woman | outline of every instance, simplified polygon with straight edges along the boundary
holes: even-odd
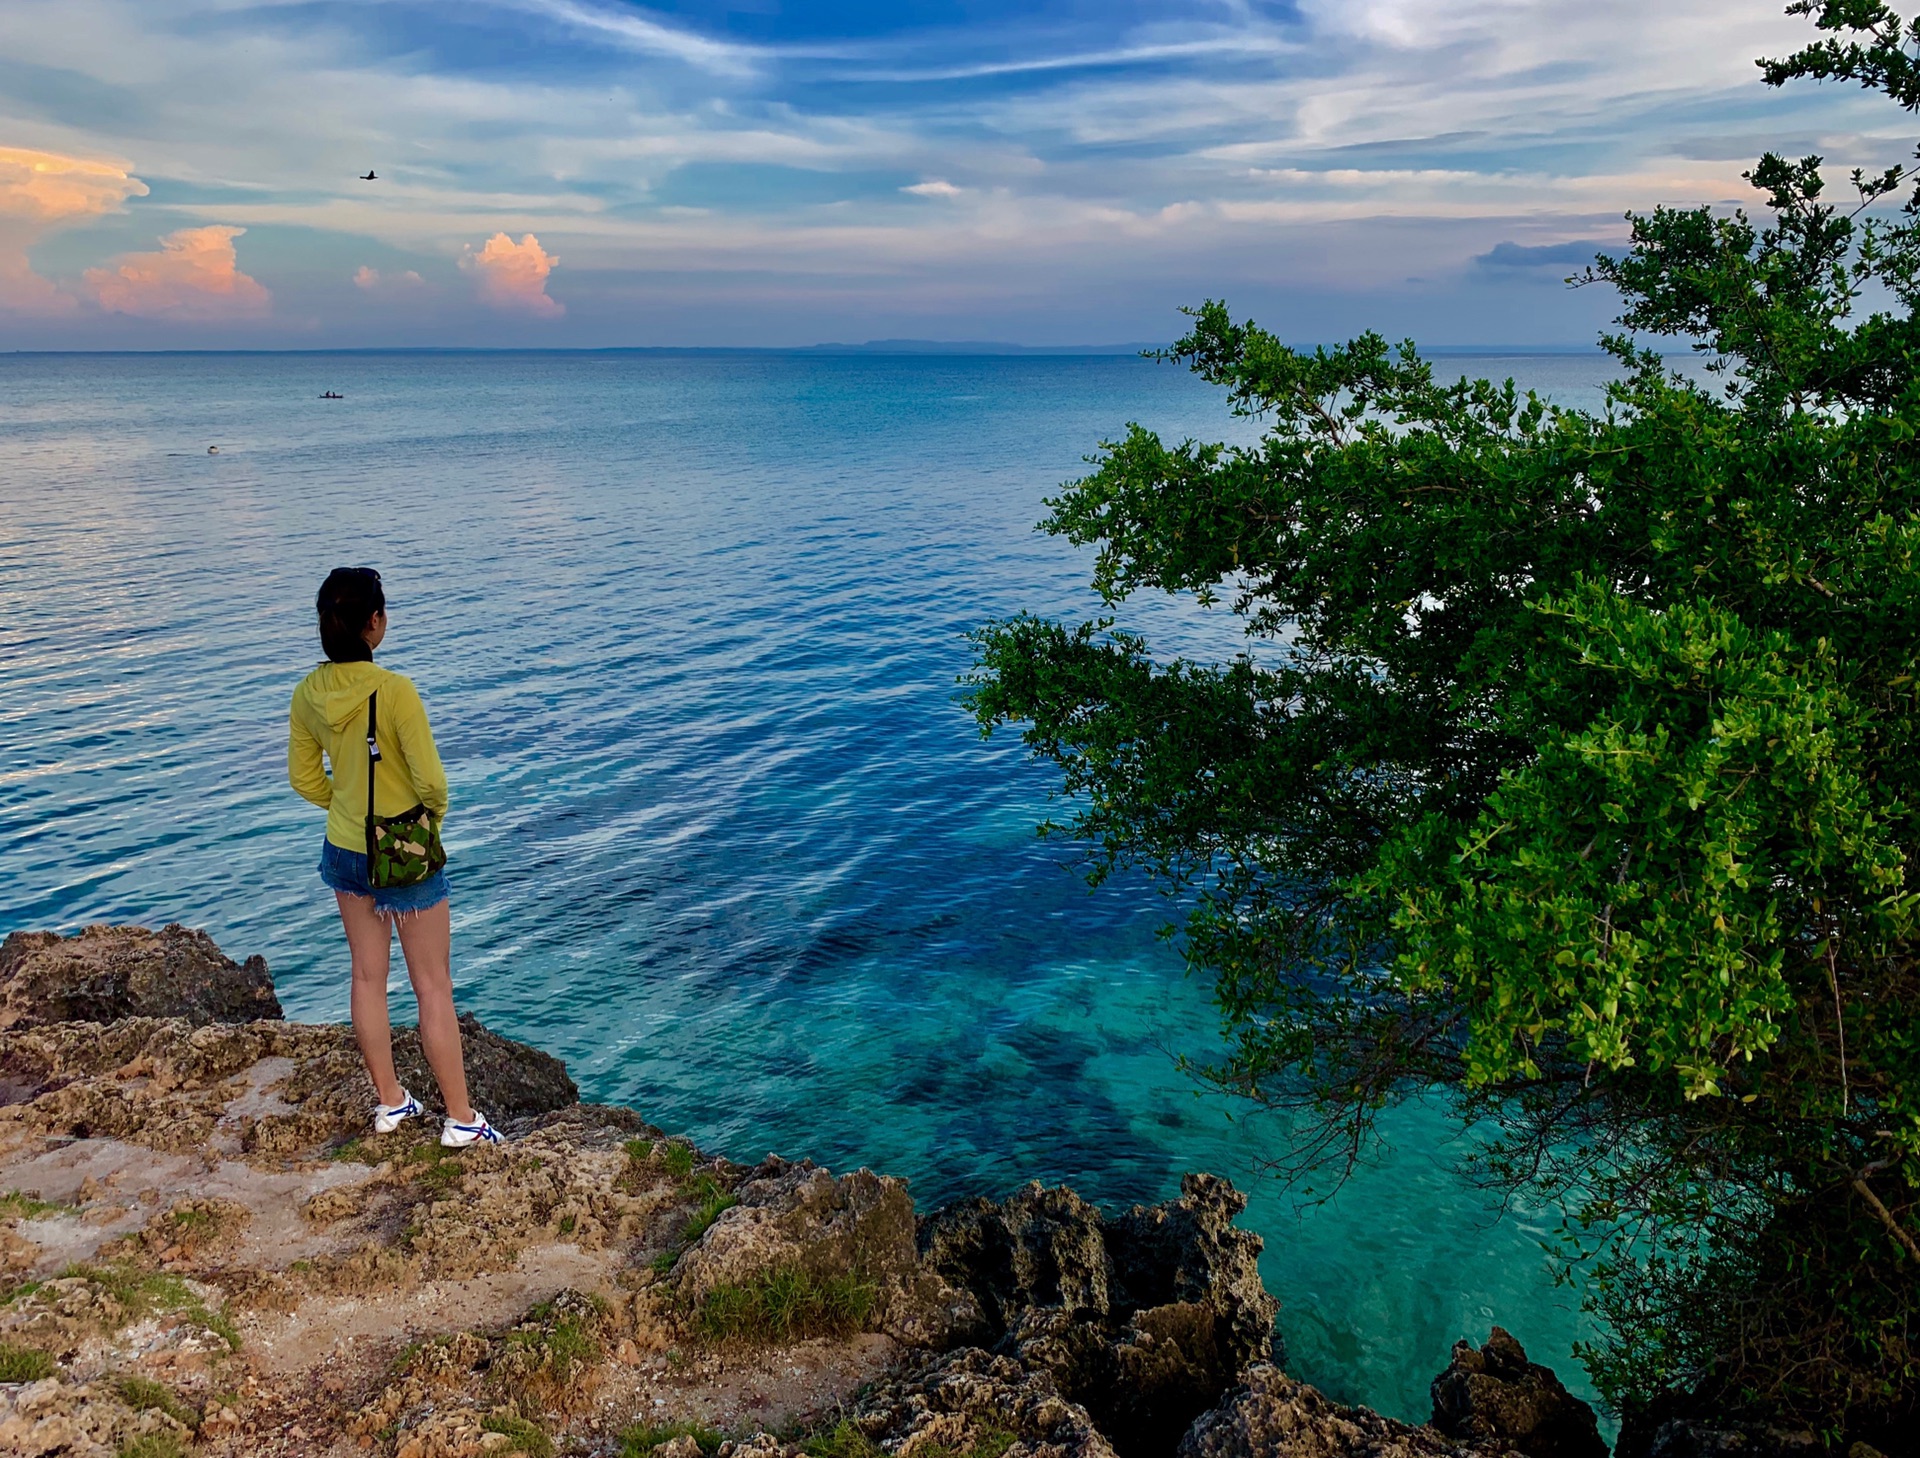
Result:
[[[376,667],[372,656],[386,635],[387,617],[379,573],[367,568],[335,568],[317,598],[320,635],[327,659],[295,688],[290,711],[288,774],[294,790],[329,813],[319,875],[334,892],[352,955],[351,1014],[356,1038],[379,1101],[373,1116],[373,1132],[384,1135],[424,1110],[398,1082],[393,1062],[387,996],[391,934],[397,928],[418,1005],[421,1042],[447,1111],[440,1142],[450,1148],[503,1141],[468,1099],[459,1026],[452,997],[448,889],[443,869],[407,887],[374,887],[370,882],[367,849],[368,774],[373,773],[375,814],[396,815],[423,803],[437,820],[445,814],[449,789],[421,701],[410,679]],[[369,700],[379,694],[373,713],[377,764],[368,744]]]

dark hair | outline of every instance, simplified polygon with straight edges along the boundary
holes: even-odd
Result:
[[[333,569],[320,588],[316,602],[321,640],[327,656],[333,662],[371,661],[373,654],[363,635],[372,617],[385,609],[385,600],[379,573],[372,568],[342,568]]]

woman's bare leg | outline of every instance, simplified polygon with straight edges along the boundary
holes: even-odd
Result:
[[[387,994],[392,929],[388,921],[376,911],[373,897],[336,892],[339,914],[349,942],[352,966],[350,1008],[356,1040],[380,1102],[389,1106],[399,1103],[402,1093],[393,1064]]]
[[[447,1113],[457,1122],[470,1123],[475,1119],[465,1080],[461,1034],[453,1001],[450,968],[450,905],[444,900],[436,906],[396,918],[402,948],[419,1008],[419,1028],[423,1050],[437,1081]]]

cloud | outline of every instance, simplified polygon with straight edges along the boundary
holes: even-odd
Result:
[[[73,296],[34,272],[29,263],[29,250],[50,232],[120,210],[126,199],[149,191],[123,164],[20,148],[0,147],[0,310],[39,314],[71,312],[77,304]]]
[[[383,274],[372,266],[361,265],[353,276],[353,281],[358,288],[369,293],[386,293],[409,292],[425,288],[425,281],[417,271],[409,270],[396,274]]]
[[[925,6],[866,12],[745,1],[691,8],[635,0],[385,0],[393,25],[364,25],[365,5],[255,0],[6,0],[0,9],[0,108],[10,139],[93,157],[135,152],[172,218],[142,232],[213,223],[301,231],[312,266],[273,274],[280,324],[322,315],[363,259],[392,259],[364,297],[387,304],[405,259],[471,250],[470,281],[486,303],[553,320],[560,312],[536,266],[521,286],[493,263],[529,233],[567,261],[567,314],[546,327],[559,343],[669,327],[631,300],[671,296],[703,278],[719,307],[689,331],[810,331],[833,300],[821,337],[914,331],[939,298],[1004,299],[1040,333],[1152,281],[1152,308],[1223,292],[1274,313],[1345,290],[1359,319],[1414,273],[1464,295],[1546,280],[1553,269],[1487,251],[1615,235],[1624,208],[1749,199],[1738,169],[1783,134],[1844,168],[1897,161],[1913,145],[1896,112],[1841,86],[1765,91],[1750,61],[1807,41],[1807,25],[1755,0],[1250,0],[1151,0],[1106,11],[1060,0],[929,22]],[[491,312],[427,283],[391,319],[394,339],[490,328]],[[1599,290],[1554,304],[1523,288],[1540,327],[1586,332]],[[1483,311],[1465,305],[1440,330],[1454,339],[1482,327]],[[386,328],[381,308],[345,311],[340,331]],[[1041,296],[1029,284],[1058,265],[1064,285]],[[24,250],[16,248],[11,294],[23,295]],[[805,187],[787,187],[777,169],[804,169]],[[352,180],[377,162],[378,184]]]
[[[705,37],[690,31],[671,27],[625,10],[604,9],[567,0],[489,0],[496,7],[538,15],[567,28],[604,38],[625,49],[673,59],[716,74],[739,75],[752,71],[755,62],[766,54],[761,49]]]
[[[564,306],[546,294],[546,280],[559,259],[545,251],[532,233],[526,233],[516,245],[505,232],[494,234],[476,254],[469,244],[459,261],[460,267],[478,274],[478,294],[482,302],[501,311],[525,313],[542,318],[558,318],[566,312]]]
[[[247,230],[231,226],[215,225],[181,229],[160,238],[161,252],[124,254],[113,267],[88,269],[83,283],[103,310],[137,316],[187,320],[202,320],[262,317],[269,311],[271,295],[263,285],[238,269],[233,240]]]
[[[1475,257],[1474,262],[1482,266],[1496,269],[1579,266],[1591,263],[1598,254],[1618,255],[1622,251],[1619,245],[1597,240],[1576,240],[1562,243],[1543,245],[1524,245],[1510,241],[1502,241],[1487,252]]]
[[[123,164],[0,146],[0,216],[48,223],[115,212],[128,197],[147,194],[146,185],[130,175]]]

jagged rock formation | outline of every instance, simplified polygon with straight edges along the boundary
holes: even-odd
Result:
[[[1290,1378],[1270,1364],[1252,1368],[1243,1385],[1195,1422],[1178,1445],[1177,1458],[1466,1458],[1498,1458],[1509,1451],[1499,1444],[1463,1444],[1429,1427],[1416,1427],[1391,1420],[1364,1408],[1349,1408],[1333,1402],[1315,1389]]]
[[[108,1022],[127,1017],[183,1018],[193,1025],[281,1018],[282,1014],[264,959],[254,955],[242,964],[228,959],[206,933],[171,923],[157,932],[137,927],[92,926],[69,938],[52,933],[13,932],[0,945],[0,1029],[74,1021]]]
[[[1084,1408],[1061,1397],[1049,1375],[1027,1369],[1019,1361],[967,1347],[938,1358],[900,1378],[882,1384],[863,1399],[853,1423],[863,1434],[892,1454],[936,1447],[952,1454],[976,1451],[997,1435],[1013,1439],[1004,1458],[1114,1458],[1114,1451]]]
[[[669,1278],[682,1305],[697,1307],[721,1287],[743,1288],[780,1271],[798,1271],[817,1281],[852,1277],[868,1287],[871,1325],[911,1347],[942,1347],[970,1314],[966,1299],[921,1264],[915,1240],[916,1213],[904,1182],[862,1169],[837,1178],[809,1161],[795,1163],[773,1156],[741,1177],[731,1191],[738,1204],[720,1213],[698,1242],[677,1259]]]
[[[1250,1367],[1271,1357],[1276,1306],[1258,1276],[1259,1238],[1232,1225],[1247,1202],[1228,1182],[1209,1175],[1187,1175],[1179,1199],[1108,1218],[1071,1191],[1031,1185],[1000,1205],[981,1200],[962,1202],[929,1216],[920,1233],[926,1266],[972,1300],[956,1333],[1050,1375],[1065,1398],[1084,1405],[1123,1454],[1165,1453],[1187,1427]]]
[[[1521,1344],[1497,1325],[1485,1345],[1477,1349],[1465,1340],[1455,1344],[1450,1365],[1432,1382],[1433,1428],[1464,1442],[1505,1445],[1534,1458],[1607,1458],[1608,1448],[1600,1436],[1596,1416],[1589,1405],[1573,1397],[1550,1369],[1529,1361]]]

